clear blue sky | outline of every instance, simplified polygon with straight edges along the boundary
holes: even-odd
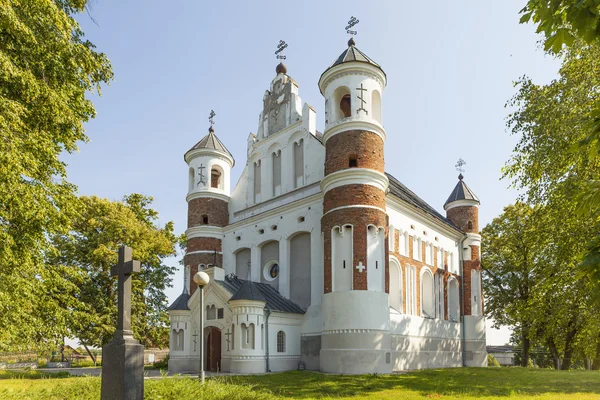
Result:
[[[505,130],[506,102],[515,92],[512,82],[525,73],[539,83],[549,82],[557,72],[559,62],[542,54],[533,25],[520,26],[518,13],[526,1],[353,1],[154,1],[92,0],[90,13],[96,24],[84,13],[78,18],[88,39],[111,59],[116,78],[94,101],[98,116],[86,125],[90,143],[81,144],[79,153],[65,156],[69,180],[79,186],[79,193],[117,200],[134,191],[155,197],[153,206],[160,214],[160,223],[173,220],[178,234],[186,229],[187,168],[182,155],[207,132],[209,110],[215,109],[216,133],[236,158],[232,181],[236,183],[245,163],[247,133],[256,132],[263,94],[275,74],[277,42],[283,38],[290,46],[286,49],[288,72],[298,83],[301,99],[315,107],[320,132],[324,125],[324,101],[316,85],[320,75],[346,47],[348,37],[344,29],[351,15],[358,18],[356,46],[381,65],[389,78],[383,97],[383,120],[387,133],[385,152],[387,170],[439,211],[457,181],[454,165],[460,156],[467,162],[465,180],[481,199],[480,228],[501,212],[517,195],[506,180],[500,181],[501,171],[517,140]],[[501,344],[508,340],[507,333],[488,330],[488,344]],[[182,274],[180,270],[168,295],[171,302],[182,290]]]

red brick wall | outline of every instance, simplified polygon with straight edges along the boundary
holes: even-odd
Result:
[[[346,185],[329,190],[324,197],[324,211],[325,213],[330,210],[339,207],[351,205],[366,205],[379,207],[385,210],[386,204],[385,194],[382,190],[370,185],[353,184],[351,185]]]
[[[463,275],[465,279],[464,297],[469,300],[465,302],[464,307],[464,315],[471,315],[471,294],[472,296],[471,287],[471,270],[481,270],[481,265],[479,251],[480,250],[478,246],[470,246],[472,253],[471,260],[465,260],[463,267]],[[481,294],[480,300],[483,305],[483,294]],[[482,311],[483,313],[483,306]]]
[[[357,156],[357,168],[367,168],[379,171],[384,173],[384,146],[383,139],[378,135],[372,132],[356,130],[357,131],[348,131],[337,134],[328,139],[326,143],[325,174],[327,175],[337,171],[349,168],[349,160],[350,156]]]
[[[199,238],[193,238],[188,240],[187,243],[186,255],[184,257],[184,265],[190,265],[190,294],[192,294],[197,287],[193,281],[193,277],[198,270],[198,264],[222,266],[223,259],[222,254],[218,254],[222,251],[221,244],[221,239],[206,237],[201,237]],[[197,251],[209,251],[209,253],[202,253],[188,254]],[[216,258],[214,251],[217,251]]]
[[[223,227],[229,224],[228,204],[226,201],[212,198],[197,198],[189,201],[188,206],[188,228],[200,225],[204,225],[202,221],[202,215],[208,215],[208,225],[212,226]]]
[[[447,216],[450,221],[460,229],[465,232],[470,233],[479,233],[478,224],[478,208],[474,206],[459,206],[447,210]],[[468,224],[469,220],[472,224],[472,226],[469,230]]]

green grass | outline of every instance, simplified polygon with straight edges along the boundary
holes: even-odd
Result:
[[[341,376],[299,371],[265,375],[224,377],[209,379],[203,387],[195,379],[177,377],[145,381],[145,399],[179,399],[252,400],[293,398],[308,399],[334,398],[359,399],[533,399],[537,400],[560,399],[574,400],[600,399],[600,371],[561,371],[514,368],[461,368],[418,371],[406,374],[384,375]],[[100,389],[100,378],[72,377],[51,380],[49,376],[39,376],[31,372],[20,375],[20,379],[0,379],[0,396],[1,400],[16,399],[99,399]]]

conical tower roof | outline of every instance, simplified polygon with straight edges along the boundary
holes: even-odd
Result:
[[[186,154],[192,151],[204,149],[216,151],[224,154],[229,157],[233,160],[233,156],[225,146],[218,138],[214,132],[212,125],[209,129],[209,133],[204,137],[189,150]]]
[[[465,200],[470,200],[480,204],[480,202],[478,198],[470,188],[466,184],[463,180],[463,176],[461,173],[459,176],[459,181],[455,187],[447,200],[444,204],[444,209],[449,204],[456,201]]]
[[[187,289],[187,285],[185,284],[184,283],[184,288],[182,293],[167,309],[167,311],[174,310],[189,310],[188,303],[190,296]]]

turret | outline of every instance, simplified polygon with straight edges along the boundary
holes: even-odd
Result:
[[[187,242],[186,254],[184,258],[184,265],[189,266],[190,282],[190,296],[195,292],[196,285],[191,279],[197,271],[210,265],[222,266],[222,250],[221,246],[222,230],[229,222],[230,176],[234,161],[232,155],[217,137],[211,124],[208,134],[189,150],[185,154],[184,158],[188,166],[189,182],[186,200],[188,204],[188,229],[186,230]]]
[[[385,195],[389,182],[384,172],[384,151],[385,131],[381,122],[381,107],[382,93],[386,83],[386,76],[381,67],[357,48],[354,40],[350,39],[348,47],[322,75],[318,87],[325,98],[326,120],[323,138],[326,150],[325,176],[320,185],[324,196],[324,214],[321,223],[324,240],[324,275],[323,330],[321,357],[321,371],[337,373],[391,373],[388,301],[388,253],[387,244],[388,220]],[[357,349],[355,359],[348,359],[348,348]]]
[[[462,253],[463,302],[463,315],[465,330],[465,342],[466,366],[486,366],[485,337],[485,323],[483,313],[483,299],[481,275],[481,264],[480,255],[481,237],[479,233],[478,221],[479,199],[464,181],[464,177],[461,172],[458,177],[458,182],[444,205],[448,219],[457,227],[465,233],[465,237],[462,242]],[[459,165],[465,162],[459,161]]]

